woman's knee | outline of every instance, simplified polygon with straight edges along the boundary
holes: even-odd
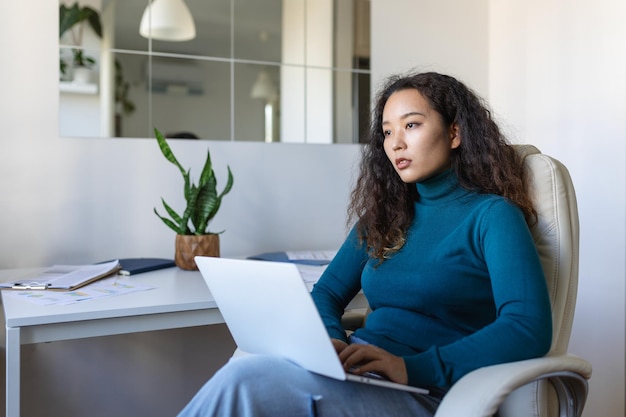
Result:
[[[220,370],[220,372],[224,371],[236,378],[238,377],[247,378],[258,376],[270,376],[275,373],[277,369],[283,368],[287,366],[294,366],[284,359],[271,356],[261,355],[246,355],[246,356],[230,359],[228,363]]]
[[[261,383],[269,386],[280,383],[295,377],[294,373],[302,372],[306,372],[301,368],[281,358],[263,355],[249,355],[237,358],[233,358],[223,367],[217,372],[211,380],[218,386],[226,386],[237,387],[238,391],[248,389],[248,385],[258,388]]]
[[[302,392],[296,384],[286,382],[298,377],[293,373],[302,372],[307,372],[283,359],[273,357],[257,355],[252,355],[239,358],[232,359],[213,376],[198,393],[190,403],[182,415],[229,416],[235,415],[242,416],[307,416],[311,414],[312,396],[306,392]]]

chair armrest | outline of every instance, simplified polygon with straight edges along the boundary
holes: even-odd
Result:
[[[560,415],[580,415],[587,395],[587,380],[591,375],[591,365],[586,361],[573,355],[567,355],[549,356],[521,361],[501,364],[481,368],[469,373],[455,383],[445,396],[436,413],[435,417],[490,417],[494,415],[507,396],[513,391],[536,380],[547,378],[554,384],[562,408],[569,408],[570,414],[563,410]]]

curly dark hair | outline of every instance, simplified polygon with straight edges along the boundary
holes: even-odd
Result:
[[[420,199],[415,184],[407,184],[402,181],[387,157],[383,145],[384,139],[382,123],[382,115],[386,102],[394,92],[410,89],[416,89],[441,117],[446,127],[456,124],[461,138],[461,145],[451,152],[451,167],[457,175],[460,185],[468,190],[504,196],[519,206],[523,212],[529,225],[536,221],[536,212],[527,190],[527,176],[521,157],[508,142],[493,119],[490,111],[482,99],[464,84],[451,76],[430,72],[402,76],[398,75],[390,77],[377,96],[371,122],[368,143],[363,149],[359,176],[351,195],[348,222],[358,219],[357,230],[359,238],[365,243],[371,255],[381,261],[400,249],[404,245],[406,232],[414,218],[414,203]]]

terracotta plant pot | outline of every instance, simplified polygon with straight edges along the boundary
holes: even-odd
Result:
[[[219,235],[215,234],[199,235],[180,235],[176,235],[175,248],[175,262],[178,267],[185,270],[198,270],[193,257],[197,256],[205,256],[220,257],[220,248]]]

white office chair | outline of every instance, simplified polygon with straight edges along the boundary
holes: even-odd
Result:
[[[454,384],[443,400],[435,417],[490,417],[498,413],[498,417],[540,417],[565,416],[580,417],[586,400],[588,387],[587,380],[591,375],[591,365],[586,361],[567,353],[575,307],[578,279],[579,228],[576,198],[569,172],[560,162],[542,153],[534,146],[517,144],[516,149],[522,156],[530,172],[530,185],[538,215],[538,223],[531,229],[546,277],[551,300],[553,323],[553,339],[550,351],[545,357],[485,367],[471,372]]]
[[[587,397],[588,385],[587,380],[591,375],[591,366],[587,361],[567,353],[574,313],[577,291],[578,271],[579,231],[577,205],[573,185],[568,171],[560,162],[540,152],[536,147],[529,145],[516,145],[516,149],[522,156],[530,172],[529,184],[538,215],[537,223],[531,229],[539,254],[548,285],[551,300],[553,324],[553,339],[551,349],[545,357],[484,367],[467,374],[451,387],[438,408],[435,417],[491,417],[498,413],[498,417],[580,417]],[[363,314],[350,316],[344,323],[350,322],[353,327],[357,321],[362,324]]]

